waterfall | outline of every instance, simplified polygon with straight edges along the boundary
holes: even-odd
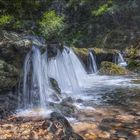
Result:
[[[95,57],[92,51],[90,49],[88,53],[88,57],[89,71],[91,73],[97,73],[97,71],[98,71],[96,62]]]
[[[50,99],[50,97],[54,91],[52,90],[49,82],[48,73],[47,55],[47,51],[43,54],[42,55],[40,51],[36,46],[32,46],[32,50],[27,54],[25,59],[24,66],[23,84],[23,91],[21,99],[21,108],[27,109],[32,108],[38,107],[45,108],[47,104]]]
[[[79,89],[84,86],[83,83],[84,83],[84,79],[86,79],[86,72],[80,61],[76,55],[73,51],[73,50],[66,47],[64,47],[64,49],[62,53],[58,50],[57,55],[56,57],[49,60],[49,73],[50,77],[52,77],[57,80],[62,92],[71,92],[71,91],[75,93],[79,92]]]
[[[118,65],[124,67],[128,66],[127,65],[127,63],[124,59],[123,55],[119,52],[118,53]]]

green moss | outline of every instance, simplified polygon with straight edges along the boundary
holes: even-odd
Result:
[[[86,48],[76,48],[74,47],[72,48],[77,55],[84,59],[85,58],[87,57],[88,53],[88,49]]]
[[[19,29],[24,28],[24,25],[22,21],[19,20],[17,21],[13,24],[13,28],[15,29]]]
[[[126,70],[126,69],[115,64],[111,62],[104,61],[101,63],[101,67],[99,72],[101,73],[99,74],[112,75],[123,75],[128,74],[128,70]]]
[[[98,9],[94,10],[92,10],[92,15],[96,16],[100,16],[104,14],[110,10],[110,6],[112,5],[112,0],[108,0],[107,3],[99,6]]]
[[[97,54],[103,53],[106,54],[114,54],[118,51],[114,49],[103,48],[99,48],[93,47],[95,48],[90,48]]]
[[[97,54],[106,52],[101,48],[94,48],[96,47],[92,48],[92,50]]]

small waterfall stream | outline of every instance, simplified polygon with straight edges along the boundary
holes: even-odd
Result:
[[[119,52],[118,53],[118,65],[124,67],[128,66],[127,65],[127,63],[124,59],[123,55]]]
[[[89,73],[97,73],[98,70],[96,62],[95,57],[92,51],[90,50],[89,49],[88,56],[89,69]]]
[[[24,66],[23,84],[23,88],[21,100],[21,104],[19,108],[25,109],[40,108],[46,108],[48,101],[51,101],[52,99],[51,97],[54,93],[49,82],[48,73],[47,55],[47,51],[43,54],[42,55],[40,51],[36,46],[32,46],[32,50],[27,54],[25,59]]]

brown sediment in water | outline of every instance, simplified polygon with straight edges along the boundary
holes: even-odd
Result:
[[[79,134],[86,140],[130,140],[139,140],[140,138],[140,115],[136,115],[130,114],[133,112],[125,112],[123,109],[114,107],[100,107],[93,110],[85,110],[81,111],[81,115],[83,116],[82,120],[80,117],[81,121],[72,124],[73,127],[75,132]],[[93,120],[94,117],[94,122]]]
[[[106,107],[101,106],[93,109],[79,109],[78,113],[77,114],[77,122],[71,122],[71,125],[76,133],[80,135],[86,140],[132,140],[139,140],[140,138],[140,115],[138,111],[136,115],[134,112],[128,112],[121,108],[112,106],[104,106]],[[32,116],[25,117],[15,116],[11,116],[6,119],[0,121],[0,139],[36,139],[41,140],[39,139],[54,140],[61,140],[62,136],[60,132],[64,129],[61,125],[57,125],[58,127],[57,133],[50,130],[50,126],[52,122],[51,123],[50,119]]]

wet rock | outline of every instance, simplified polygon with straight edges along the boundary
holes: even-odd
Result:
[[[67,120],[67,119],[63,117],[60,113],[54,112],[51,114],[50,120],[52,121],[52,127],[51,125],[50,130],[54,133],[58,135],[62,135],[61,140],[75,139],[82,140],[84,139],[79,135],[74,132],[70,124]]]
[[[116,133],[119,138],[129,138],[127,137],[131,136],[129,131],[123,129],[119,129],[119,131],[118,129]]]
[[[57,42],[55,43],[50,44],[47,46],[48,50],[48,57],[50,58],[51,57],[55,57],[57,55],[58,51],[58,49],[61,53],[63,49],[63,46],[57,43]]]
[[[68,98],[64,98],[62,101],[62,105],[63,103],[64,105],[68,103],[73,103],[74,102],[72,98],[70,97],[66,97]]]
[[[71,104],[73,103],[67,102],[62,101],[62,102],[58,104],[56,103],[51,103],[50,106],[52,106],[52,107],[60,112],[65,116],[70,117],[74,116],[74,114],[76,110],[75,106],[73,105]]]
[[[60,89],[58,84],[56,80],[52,78],[49,78],[52,88],[55,90],[58,95],[61,95],[61,89]]]
[[[78,99],[76,100],[78,103],[82,103],[84,101],[82,99]]]

